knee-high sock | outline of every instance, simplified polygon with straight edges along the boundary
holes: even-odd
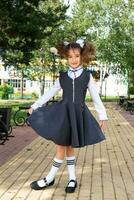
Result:
[[[71,180],[76,180],[75,169],[75,156],[70,156],[72,157],[66,157],[68,172],[69,178],[69,182]],[[68,185],[73,187],[74,183],[71,183]]]
[[[63,162],[63,160],[58,159],[55,157],[53,161],[53,164],[49,172],[46,177],[47,183],[49,183],[53,181],[56,175],[56,174],[58,171],[60,167]],[[45,184],[44,179],[42,179],[38,181],[38,185],[41,187],[45,186],[46,182]]]

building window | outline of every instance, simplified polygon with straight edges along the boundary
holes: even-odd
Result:
[[[15,88],[19,88],[17,89],[21,88],[21,80],[17,79],[8,79],[8,84]],[[23,88],[26,88],[26,80],[23,80]]]
[[[53,81],[51,80],[45,80],[45,88],[49,88],[53,85]]]

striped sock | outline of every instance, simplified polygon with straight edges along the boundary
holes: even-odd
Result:
[[[48,182],[49,184],[52,180],[53,181],[54,178],[58,170],[63,162],[63,160],[60,160],[56,158],[54,158],[52,167],[50,171],[46,177],[46,179]]]
[[[53,161],[53,164],[50,171],[46,177],[46,179],[48,182],[49,184],[52,180],[53,181],[54,178],[61,165],[63,162],[63,160],[58,159],[55,157]]]
[[[72,157],[66,157],[68,170],[69,177],[69,181],[72,180],[76,180],[75,169],[75,156],[70,156]],[[74,187],[74,183],[72,182],[68,185]]]
[[[63,162],[63,160],[60,160],[55,157],[53,161],[53,164],[47,176],[46,177],[47,183],[49,183],[53,181],[54,179],[56,174],[60,167]],[[41,187],[44,187],[46,183],[45,184],[44,179],[42,179],[38,181],[38,185]]]

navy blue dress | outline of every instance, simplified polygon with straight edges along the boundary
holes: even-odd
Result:
[[[51,140],[56,144],[68,146],[69,144],[73,147],[83,147],[87,145],[91,145],[103,141],[105,137],[98,123],[88,108],[85,103],[85,98],[87,90],[87,86],[90,78],[90,71],[85,69],[84,69],[81,75],[73,80],[68,76],[67,72],[61,72],[59,79],[62,90],[63,88],[63,93],[62,100],[58,103],[46,106],[41,107],[37,109],[30,115],[28,120],[32,128],[41,136],[46,139]]]

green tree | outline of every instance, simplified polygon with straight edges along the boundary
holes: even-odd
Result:
[[[22,77],[25,77],[28,73],[29,69],[29,62],[36,56],[36,52],[42,48],[42,41],[53,33],[55,29],[57,29],[66,17],[65,13],[67,8],[60,0],[53,1],[51,0],[43,0],[45,1],[37,0],[0,0],[0,17],[1,15],[0,22],[0,54],[5,64],[6,65],[15,67],[22,72]],[[23,97],[23,89],[22,87],[22,92],[21,96]],[[22,85],[23,86],[23,82]]]
[[[112,66],[113,73],[117,73],[117,65],[118,67],[118,71],[127,75],[128,83],[128,96],[129,94],[129,90],[134,82],[133,77],[134,70],[133,63],[134,48],[133,43],[133,10],[134,6],[132,1],[128,0],[128,1],[121,0],[117,1],[112,1],[104,0],[106,1],[88,0],[76,0],[76,3],[73,9],[73,15],[67,23],[66,27],[68,32],[75,39],[82,37],[94,42],[97,50],[97,54],[96,59],[102,62],[107,64],[107,66]]]
[[[60,25],[61,21],[65,19],[65,14],[67,7],[65,6],[57,0],[53,4],[52,0],[43,0],[45,1],[37,0],[1,0],[0,3],[0,41],[0,45],[1,55],[6,65],[14,65],[18,66],[18,64],[24,64],[28,65],[29,61],[33,56],[33,51],[39,49],[40,49],[42,39],[51,34],[56,27]]]

